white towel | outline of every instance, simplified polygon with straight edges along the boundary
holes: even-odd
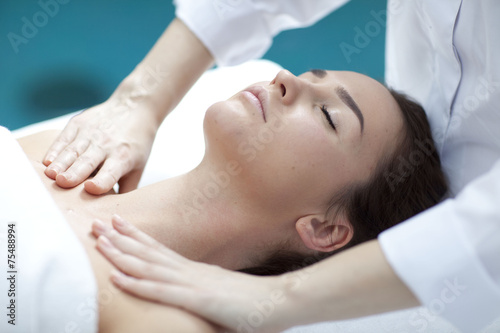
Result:
[[[0,332],[41,333],[79,332],[84,333],[97,332],[98,315],[97,308],[97,286],[91,266],[83,247],[61,213],[13,136],[7,129],[0,127],[0,156],[2,156],[0,167]]]

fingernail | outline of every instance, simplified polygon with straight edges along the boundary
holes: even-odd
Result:
[[[50,155],[44,160],[50,163],[52,163],[54,161],[55,157],[54,155]]]
[[[89,184],[93,184],[93,186],[95,186],[95,182],[92,180],[86,180],[84,183],[84,187],[87,191],[89,188],[89,186],[92,186]]]
[[[61,174],[61,176],[65,178],[68,182],[69,181],[73,178],[73,175],[70,173],[65,173],[67,172]]]
[[[118,285],[123,286],[123,281],[125,277],[124,274],[116,270],[113,270],[111,273],[111,278],[112,282]]]
[[[127,226],[128,223],[120,216],[116,214],[113,215],[113,220],[115,221],[116,225],[120,226],[118,227],[123,227]]]
[[[50,164],[52,165],[48,168],[53,171],[57,174],[59,174],[61,170],[60,171],[60,167],[56,164],[54,165]]]
[[[98,220],[94,220],[94,221],[93,225],[95,230],[102,234],[103,233],[105,233],[107,231],[106,227],[102,221]]]
[[[58,174],[58,169],[54,166],[52,164],[48,167],[47,168],[47,175],[53,178],[55,178]]]
[[[57,174],[52,168],[48,167],[47,168],[45,172],[45,174],[49,177],[53,179],[57,176]]]
[[[112,269],[111,274],[112,275],[120,278],[125,276],[124,275],[124,274],[118,270],[116,269]]]
[[[110,249],[112,247],[111,243],[105,236],[101,235],[98,239],[98,244],[102,247]]]

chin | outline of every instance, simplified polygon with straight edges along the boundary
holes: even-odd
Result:
[[[229,100],[216,103],[210,106],[205,114],[203,125],[206,149],[205,155],[215,153],[218,155],[223,154],[227,159],[236,160],[240,159],[238,151],[241,142],[246,142],[251,134],[252,124],[249,120],[248,113],[238,101]]]

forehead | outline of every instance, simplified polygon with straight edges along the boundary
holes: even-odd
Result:
[[[359,73],[347,71],[327,71],[325,78],[330,80],[332,84],[339,84],[345,87],[360,106],[365,106],[365,109],[369,109],[374,106],[379,106],[385,109],[399,109],[396,102],[389,91],[384,85],[370,77]]]
[[[334,96],[336,88],[342,87],[349,93],[363,115],[364,121],[364,128],[362,136],[358,146],[359,152],[368,155],[377,155],[394,146],[397,137],[403,127],[403,121],[401,112],[397,103],[387,88],[379,82],[365,75],[354,72],[346,71],[326,71],[326,75],[316,75],[311,72],[306,73],[313,81],[321,84],[325,84],[325,89]],[[345,112],[349,124],[357,124],[358,122],[353,112]],[[347,126],[353,128],[359,128],[358,125]],[[354,132],[358,133],[359,129]]]
[[[402,125],[402,117],[398,105],[387,88],[379,82],[365,75],[359,73],[348,71],[326,71],[327,74],[317,80],[322,81],[332,89],[332,94],[338,86],[345,88],[359,107],[365,119],[365,125],[367,132],[371,132],[380,133],[380,131],[389,132],[389,127],[398,130]],[[308,74],[315,76],[311,73]]]
[[[385,109],[390,109],[397,111],[399,108],[396,102],[389,91],[384,85],[368,76],[356,72],[346,71],[331,71],[313,70],[303,74],[303,76],[309,76],[318,82],[324,83],[332,88],[332,93],[334,93],[335,89],[340,86],[346,89],[360,107],[364,107],[367,111],[371,110],[375,105]]]

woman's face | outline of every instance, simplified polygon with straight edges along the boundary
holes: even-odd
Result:
[[[275,210],[281,206],[296,209],[298,214],[305,209],[325,208],[334,194],[347,185],[368,179],[380,159],[393,151],[402,128],[402,120],[398,106],[388,90],[378,82],[364,75],[352,72],[312,70],[297,77],[283,69],[273,81],[257,83],[238,93],[226,101],[217,103],[210,107],[205,118],[205,133],[207,144],[207,153],[227,161],[235,160],[241,165],[243,172],[237,177],[243,183],[247,192],[257,196]]]

